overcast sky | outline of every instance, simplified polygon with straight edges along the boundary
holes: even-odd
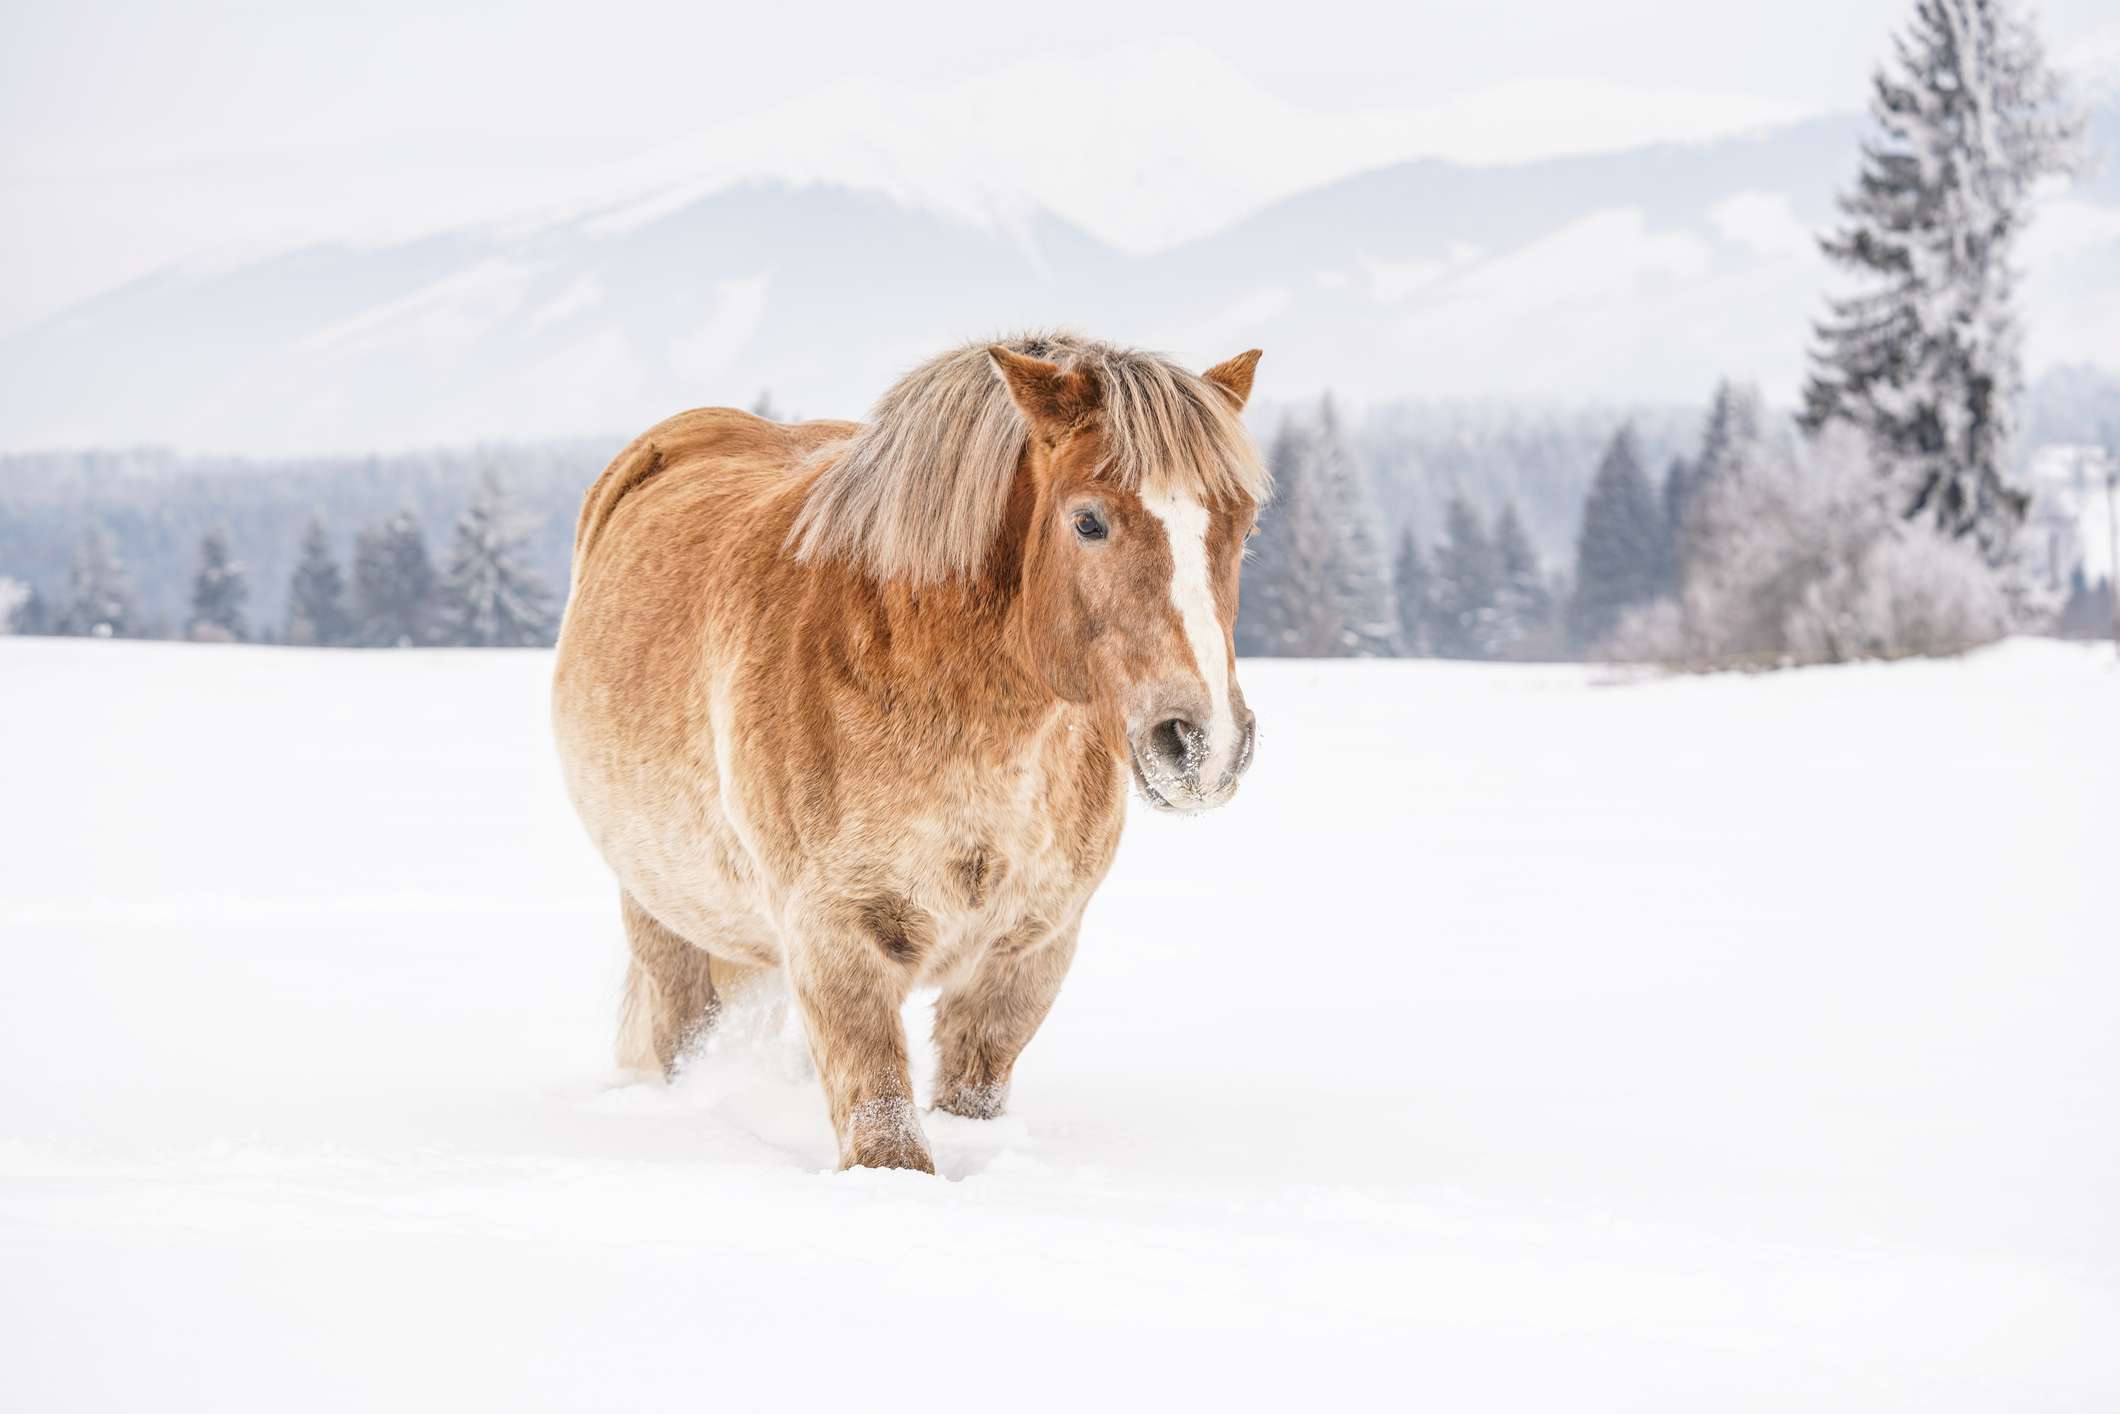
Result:
[[[1817,112],[1859,105],[1867,70],[1910,0],[1789,0],[1770,6],[1606,0],[1445,1],[1401,6],[1316,0],[1293,6],[1161,6],[1144,3],[885,5],[647,5],[618,0],[550,4],[348,3],[105,3],[95,0],[5,0],[0,14],[0,331],[168,260],[235,246],[268,246],[366,225],[365,216],[446,213],[466,192],[594,168],[750,110],[855,76],[936,87],[1028,57],[1089,55],[1140,39],[1177,33],[1206,45],[1275,95],[1310,108],[1348,110],[1423,107],[1522,78],[1590,78],[1639,88],[1735,94]],[[2055,0],[2042,8],[2057,58],[2120,52],[2112,0]],[[1026,122],[1065,122],[1066,93],[1025,93]]]

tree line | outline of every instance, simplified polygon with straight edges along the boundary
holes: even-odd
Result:
[[[1672,458],[1658,482],[1651,482],[1633,423],[1622,422],[1599,455],[1581,506],[1571,569],[1555,573],[1545,570],[1513,496],[1485,518],[1462,490],[1448,497],[1439,534],[1430,540],[1415,526],[1402,527],[1387,557],[1376,535],[1377,520],[1331,399],[1284,419],[1266,454],[1275,489],[1243,576],[1237,648],[1248,656],[1430,657],[1472,660],[1548,660],[1599,654],[1631,611],[1677,593],[1689,540],[1707,536],[1692,510],[1702,488],[1721,483],[1769,434],[1769,418],[1755,390],[1726,383],[1717,389],[1693,456]]]
[[[322,515],[312,515],[302,533],[281,623],[258,623],[249,616],[250,577],[224,526],[214,526],[199,539],[186,619],[175,635],[142,615],[128,570],[103,524],[91,522],[75,550],[64,598],[54,605],[32,587],[13,597],[9,625],[14,633],[128,638],[176,636],[196,641],[285,643],[308,646],[363,647],[443,646],[506,647],[548,645],[554,640],[557,616],[553,591],[531,563],[527,544],[535,523],[516,508],[498,476],[489,470],[479,478],[469,504],[454,523],[445,559],[437,566],[418,519],[409,511],[398,511],[357,531],[349,574],[340,564]]]

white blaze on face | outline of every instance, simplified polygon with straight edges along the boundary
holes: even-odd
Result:
[[[1206,542],[1210,519],[1207,509],[1192,496],[1141,491],[1142,506],[1162,525],[1174,564],[1170,594],[1209,698],[1208,754],[1201,770],[1202,789],[1212,789],[1229,769],[1238,742],[1230,696],[1229,660],[1226,639],[1215,606]]]

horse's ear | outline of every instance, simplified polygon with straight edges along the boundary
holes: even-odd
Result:
[[[1065,428],[1097,409],[1102,393],[1095,379],[1083,373],[1066,370],[1052,362],[1016,352],[996,344],[987,350],[995,371],[1008,388],[1017,407],[1034,426]]]
[[[1262,356],[1262,350],[1252,348],[1206,370],[1202,376],[1228,393],[1240,412],[1248,402],[1258,361]]]

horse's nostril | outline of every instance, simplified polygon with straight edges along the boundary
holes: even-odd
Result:
[[[1151,745],[1156,755],[1167,768],[1177,775],[1184,776],[1195,774],[1205,756],[1206,733],[1182,718],[1173,717],[1158,724],[1151,733]]]

